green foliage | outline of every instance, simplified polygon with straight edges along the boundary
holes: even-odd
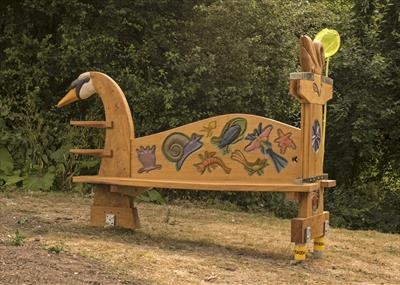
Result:
[[[216,206],[220,208],[229,209],[235,208],[236,209],[242,209],[246,211],[259,212],[263,212],[267,211],[275,214],[276,216],[284,218],[292,218],[296,216],[296,207],[295,203],[285,200],[285,197],[283,193],[271,193],[267,192],[263,193],[243,192],[206,192],[206,194],[201,191],[177,190],[163,190],[161,193],[165,196],[167,200],[190,200]]]
[[[400,51],[400,6],[398,1],[367,1],[357,0],[353,2],[351,17],[340,23],[339,31],[345,40],[337,58],[332,63],[333,77],[335,81],[335,97],[329,105],[327,135],[326,170],[338,180],[339,187],[327,196],[327,205],[334,214],[337,225],[359,228],[378,229],[384,231],[399,232],[399,215],[400,191],[399,183],[400,169],[399,129],[397,125],[400,115],[398,90],[400,86],[399,73]]]
[[[149,190],[136,197],[136,202],[140,203],[143,202],[150,202],[154,203],[161,204],[165,203],[165,201],[159,192],[155,190]]]
[[[56,244],[56,245],[49,246],[47,249],[49,253],[55,254],[59,254],[60,253],[64,250],[63,246],[61,245]]]
[[[14,246],[22,246],[24,244],[25,236],[23,236],[17,229],[15,233],[15,234],[10,241],[10,244]]]
[[[4,186],[4,187],[8,186],[13,185],[23,180],[23,178],[18,175],[18,169],[16,172],[14,169],[14,165],[13,160],[10,153],[9,152],[5,147],[1,147],[0,150],[0,186]]]
[[[386,177],[385,181],[381,182],[355,182],[348,187],[342,186],[338,187],[331,193],[327,193],[326,197],[329,202],[327,208],[332,212],[332,223],[336,226],[345,226],[354,229],[373,229],[388,232],[396,233],[400,232],[400,225],[398,222],[400,218],[400,209],[398,206],[400,199],[400,190],[399,177]]]

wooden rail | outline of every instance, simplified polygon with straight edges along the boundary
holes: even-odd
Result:
[[[194,181],[186,180],[156,179],[152,178],[148,179],[142,178],[120,177],[92,176],[73,176],[73,182],[84,183],[101,184],[122,186],[143,187],[165,188],[182,189],[207,190],[232,191],[246,191],[269,192],[310,192],[319,189],[319,183],[293,184],[285,183],[287,184],[276,184],[257,183],[251,181],[247,182],[231,180],[215,181]]]

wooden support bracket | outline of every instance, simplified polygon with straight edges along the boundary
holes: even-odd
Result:
[[[325,235],[326,221],[329,221],[329,212],[325,211],[325,212],[306,218],[298,218],[292,219],[291,224],[291,241],[297,243],[307,243],[306,233],[307,227],[311,230],[310,234],[309,239],[317,238]]]
[[[321,180],[320,183],[321,187],[325,188],[329,188],[336,187],[336,180]]]
[[[136,187],[122,186],[110,185],[110,192],[113,193],[118,193],[135,198],[136,197],[142,193],[151,189],[153,188],[147,187]]]
[[[320,186],[322,188],[329,188],[336,187],[336,180],[332,180],[324,179],[323,180],[319,180]],[[301,197],[300,193],[298,192],[286,192],[285,195],[287,200],[292,201],[299,201]],[[295,179],[294,182],[296,184],[302,184],[302,179]]]

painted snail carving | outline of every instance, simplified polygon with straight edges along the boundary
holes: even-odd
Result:
[[[195,151],[202,147],[203,143],[199,140],[203,137],[195,133],[194,133],[189,137],[182,133],[176,132],[169,135],[164,141],[162,147],[162,152],[168,161],[176,163],[176,169],[180,170],[184,162],[189,155]]]
[[[173,133],[166,138],[162,146],[162,150],[165,156],[168,160],[172,162],[176,162],[180,160],[182,158],[184,146],[188,143],[190,139],[185,135],[182,133]]]

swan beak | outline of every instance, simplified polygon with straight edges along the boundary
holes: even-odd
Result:
[[[60,108],[67,105],[72,103],[78,100],[79,99],[76,93],[75,88],[73,88],[58,102],[57,107]]]

